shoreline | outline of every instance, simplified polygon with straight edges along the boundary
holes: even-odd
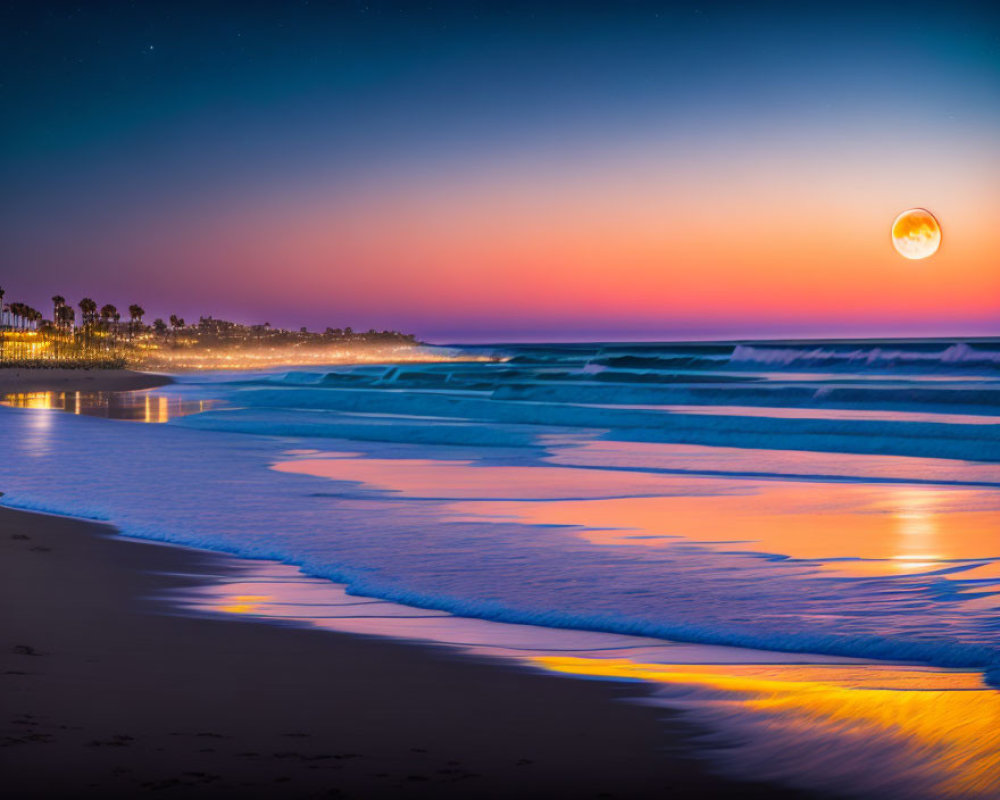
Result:
[[[802,797],[791,790],[733,781],[710,774],[690,742],[692,731],[667,710],[643,704],[630,684],[569,679],[474,658],[432,646],[258,621],[182,615],[155,597],[240,572],[228,556],[128,539],[103,524],[0,507],[0,582],[4,612],[0,677],[4,681],[0,762],[8,789],[21,797],[126,797],[149,789],[171,789],[185,796],[312,796],[336,790],[349,796],[486,797],[561,795],[576,797]]]
[[[692,741],[698,733],[669,710],[643,703],[642,692],[627,683],[573,679],[475,657],[432,644],[326,631],[271,621],[184,614],[163,597],[241,574],[240,559],[228,555],[122,537],[113,526],[81,519],[0,507],[0,681],[0,764],[8,791],[23,797],[128,797],[156,789],[166,796],[239,797],[293,796],[526,797],[559,795],[571,797],[789,798],[806,796],[784,788],[734,781],[711,774]],[[0,391],[127,391],[169,384],[170,377],[122,370],[0,371]]]
[[[107,391],[134,391],[159,387],[173,383],[173,379],[167,375],[123,369],[69,369],[65,368],[43,369],[29,369],[13,367],[0,368],[0,394],[42,392]]]

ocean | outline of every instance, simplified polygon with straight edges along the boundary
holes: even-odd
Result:
[[[850,794],[878,791],[901,797],[999,796],[1000,783],[1000,339],[943,340],[462,345],[425,348],[430,361],[180,374],[176,384],[116,401],[149,425],[50,410],[67,402],[51,394],[12,396],[0,411],[0,489],[8,506],[110,521],[128,536],[203,548],[261,561],[257,577],[174,601],[201,612],[295,619],[305,624],[436,642],[567,674],[641,682],[649,700],[681,709],[708,734],[719,769]]]

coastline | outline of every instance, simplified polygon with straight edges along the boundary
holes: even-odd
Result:
[[[25,369],[14,367],[0,368],[0,393],[87,391],[133,391],[158,387],[172,383],[173,379],[166,375],[122,369],[69,369],[65,368],[43,369]]]
[[[687,730],[665,710],[631,701],[640,693],[627,684],[566,679],[474,659],[433,647],[261,622],[180,615],[154,598],[170,590],[210,582],[213,575],[233,574],[233,560],[204,552],[123,539],[110,526],[0,507],[0,583],[4,613],[0,673],[4,682],[0,758],[7,790],[20,797],[125,797],[151,789],[171,789],[186,796],[322,796],[426,796],[487,797],[559,795],[577,797],[794,797],[798,794],[769,786],[738,783],[711,775],[686,741]]]
[[[526,797],[559,795],[573,797],[802,797],[792,790],[733,781],[710,774],[690,742],[692,731],[667,710],[639,702],[642,692],[625,683],[570,679],[475,658],[432,646],[252,620],[183,615],[157,596],[239,573],[239,561],[215,553],[126,539],[109,525],[0,507],[0,681],[0,765],[7,790],[21,797],[126,797],[159,789],[168,796],[241,797],[287,796]],[[171,383],[166,376],[115,370],[0,371],[0,391],[128,391]]]

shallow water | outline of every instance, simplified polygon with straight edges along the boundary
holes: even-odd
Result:
[[[1000,681],[1000,343],[981,341],[804,345],[624,345],[497,348],[492,361],[342,366],[306,371],[182,375],[177,386],[105,400],[103,415],[167,425],[131,425],[87,417],[80,403],[47,396],[0,410],[0,432],[9,458],[0,467],[0,484],[10,505],[108,519],[130,535],[203,547],[282,563],[188,602],[219,613],[289,618],[328,628],[441,642],[567,674],[642,681],[656,701],[680,706],[713,736],[708,745],[721,769],[849,794],[879,791],[897,797],[995,796],[1000,750],[996,684]]]

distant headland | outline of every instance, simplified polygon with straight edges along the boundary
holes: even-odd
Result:
[[[383,357],[390,350],[393,354],[419,345],[414,335],[392,330],[358,332],[349,327],[326,327],[325,331],[290,330],[272,326],[269,322],[249,325],[203,315],[191,325],[175,314],[146,323],[146,309],[137,303],[128,306],[127,315],[112,304],[100,305],[88,296],[73,306],[61,295],[53,295],[51,318],[24,302],[4,302],[5,290],[0,286],[0,367],[51,369],[160,369],[164,370],[250,368],[290,363],[320,363],[368,353],[372,357]]]

